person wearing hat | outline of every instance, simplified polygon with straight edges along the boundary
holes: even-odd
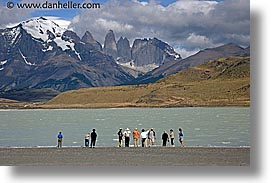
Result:
[[[122,147],[123,141],[123,135],[122,128],[120,128],[117,134],[118,134],[119,142],[118,147]]]
[[[174,144],[174,139],[175,137],[173,129],[170,129],[170,133],[171,145],[172,147],[176,146]]]
[[[139,143],[140,133],[136,127],[133,132],[134,146],[134,147],[138,147]]]
[[[124,134],[125,140],[125,147],[129,147],[130,140],[130,136],[131,132],[129,128],[126,128],[126,129],[123,134]]]
[[[96,138],[97,140],[97,134],[95,129],[93,129],[90,136],[91,138],[91,142],[90,146],[91,148],[95,148]]]

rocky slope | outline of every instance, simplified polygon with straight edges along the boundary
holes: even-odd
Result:
[[[206,49],[200,51],[194,55],[191,56],[184,59],[176,60],[168,62],[166,62],[159,67],[133,80],[129,83],[127,84],[139,84],[152,83],[162,78],[181,71],[181,70],[194,66],[199,65],[208,61],[211,60],[233,56],[250,56],[250,51],[249,47],[247,48],[243,48],[235,44],[231,43],[224,45],[218,47]]]
[[[179,72],[190,67],[198,65],[214,59],[232,56],[249,56],[250,52],[249,47],[245,49],[233,44],[229,44],[218,47],[203,50],[194,55],[184,59],[168,44],[156,38],[135,39],[131,47],[129,40],[125,37],[121,37],[116,43],[115,33],[111,30],[106,34],[104,48],[88,31],[81,37],[71,30],[64,29],[57,24],[42,17],[22,22],[12,28],[0,29],[0,97],[2,97],[19,100],[25,100],[21,96],[28,96],[24,98],[29,101],[34,101],[38,91],[44,93],[44,89],[50,89],[51,97],[60,92],[82,88],[136,84],[141,84],[155,82],[162,78]],[[29,96],[31,89],[40,89],[33,93],[33,96]],[[11,98],[11,96],[16,96],[16,98]],[[41,99],[45,101],[43,97]]]
[[[43,107],[48,108],[87,108],[110,107],[173,107],[196,106],[250,106],[250,57],[230,57],[210,61],[206,63],[186,69],[178,73],[162,79],[155,83],[151,84],[127,86],[107,87],[89,88],[66,92],[59,95],[50,101]]]
[[[21,23],[14,27],[0,30],[0,83],[0,91],[16,90],[30,88],[51,88],[55,90],[62,91],[86,87],[119,85],[124,83],[133,79],[131,75],[126,72],[115,62],[113,58],[103,53],[100,43],[94,40],[90,32],[86,32],[82,38],[72,31],[64,29],[50,20],[41,17],[36,19],[32,19]]]
[[[104,53],[113,57],[117,62],[119,64],[125,67],[138,71],[144,72],[144,73],[152,70],[167,62],[176,61],[181,58],[180,54],[176,53],[172,47],[168,44],[156,38],[135,39],[131,47],[129,41],[126,37],[121,37],[116,43],[115,35],[113,31],[109,30],[105,37],[104,46]]]

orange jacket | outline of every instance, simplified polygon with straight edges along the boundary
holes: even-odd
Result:
[[[140,135],[139,131],[138,130],[134,130],[133,133],[133,138],[135,139],[139,139]]]

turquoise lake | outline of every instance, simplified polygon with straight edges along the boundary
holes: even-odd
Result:
[[[118,142],[117,132],[119,128],[144,129],[154,128],[157,136],[156,145],[161,145],[161,136],[164,130],[168,132],[172,128],[176,132],[175,145],[179,147],[178,136],[178,128],[181,127],[185,135],[185,146],[250,146],[250,108],[242,107],[224,107],[220,108],[127,108],[105,109],[83,109],[49,110],[0,110],[0,147],[33,147],[56,146],[57,142],[56,136],[60,130],[64,136],[63,146],[84,146],[84,136],[94,128],[96,129],[98,136],[96,145],[112,147],[117,146]],[[133,144],[132,138],[130,143]]]

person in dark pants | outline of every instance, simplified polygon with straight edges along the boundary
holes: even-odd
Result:
[[[123,135],[122,128],[120,128],[117,134],[118,134],[119,139],[119,143],[118,147],[122,147],[123,141]]]
[[[147,147],[147,143],[146,140],[148,136],[149,130],[145,131],[143,128],[140,135],[141,136],[142,142],[142,147]]]
[[[185,146],[184,143],[184,134],[182,128],[179,128],[179,140],[182,148],[183,147]]]
[[[58,143],[57,148],[61,148],[62,146],[62,141],[63,137],[62,132],[59,132],[58,137],[57,135],[58,141]]]
[[[166,146],[168,140],[169,143],[169,138],[167,133],[166,132],[165,130],[162,135],[162,139],[163,143],[162,146]]]
[[[95,129],[93,129],[90,136],[91,136],[91,142],[90,147],[93,148],[95,147],[96,140],[97,138],[97,134]]]
[[[85,140],[84,144],[85,142],[85,147],[88,147],[89,146],[90,134],[88,132],[85,136]]]
[[[130,142],[130,138],[131,132],[129,128],[126,128],[125,132],[124,130],[125,143],[125,147],[129,147]]]
[[[174,143],[174,139],[175,137],[173,129],[170,129],[170,134],[171,146],[174,147],[175,146]]]

